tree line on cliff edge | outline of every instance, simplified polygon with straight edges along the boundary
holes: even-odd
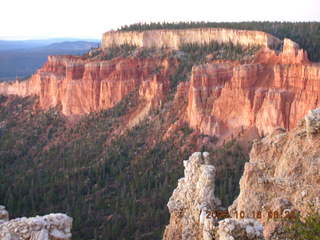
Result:
[[[149,23],[139,23],[128,25],[123,26],[118,29],[120,31],[141,31],[161,29],[176,29],[199,28],[227,28],[232,29],[255,30],[266,32],[272,34],[280,39],[289,38],[298,43],[303,49],[307,50],[310,60],[315,61],[320,61],[320,22],[272,22],[267,21],[263,22],[196,22],[185,22],[169,23],[165,22]]]

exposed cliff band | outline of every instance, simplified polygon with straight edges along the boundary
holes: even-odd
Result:
[[[86,60],[80,57],[64,56],[49,56],[47,63],[41,68],[27,81],[7,83],[0,83],[0,94],[9,95],[11,94],[25,97],[26,96],[35,95],[39,97],[38,107],[42,109],[46,109],[60,105],[63,113],[68,116],[73,115],[81,115],[96,111],[111,108],[119,102],[133,90],[138,89],[142,98],[144,98],[151,102],[156,101],[161,101],[165,91],[168,87],[170,79],[169,77],[173,70],[176,64],[174,59],[147,58],[149,59],[127,58],[116,59],[108,61],[106,60],[94,61]],[[155,74],[155,69],[162,69]]]
[[[153,30],[140,32],[138,31],[123,32],[115,31],[106,32],[103,36],[101,47],[106,48],[116,45],[126,44],[135,45],[139,47],[158,47],[156,48],[166,47],[178,49],[181,44],[192,43],[203,44],[207,44],[212,41],[216,41],[220,43],[229,43],[238,44],[246,46],[257,45],[270,48],[277,48],[282,43],[279,39],[269,34],[259,31],[240,30],[216,28],[201,28],[199,29],[175,30]]]
[[[274,127],[280,126],[289,129],[293,128],[299,119],[309,110],[319,106],[320,92],[319,86],[320,76],[320,68],[318,64],[310,63],[306,52],[290,39],[284,39],[282,53],[265,47],[256,53],[253,60],[244,65],[234,61],[222,62],[212,61],[192,68],[190,81],[182,82],[178,85],[175,99],[183,98],[186,105],[184,112],[179,116],[179,121],[188,123],[191,127],[205,134],[215,135],[221,139],[231,138],[246,131],[261,135],[270,133]],[[68,116],[73,115],[80,115],[111,108],[123,99],[134,90],[138,90],[140,97],[148,102],[148,110],[153,106],[159,106],[169,92],[172,81],[172,77],[176,71],[180,61],[178,54],[173,57],[163,58],[155,55],[141,58],[134,56],[109,60],[67,56],[52,56],[48,58],[48,62],[26,81],[9,83],[0,83],[0,94],[8,95],[13,94],[21,96],[35,95],[39,97],[38,108],[45,109],[52,107],[61,106],[62,113]],[[135,41],[140,41],[139,46],[151,46],[153,42],[161,44],[168,43],[175,47],[183,41],[205,43],[214,39],[247,45],[252,43],[267,46],[280,44],[279,40],[263,32],[219,29],[191,29],[187,30],[158,30],[143,32],[109,32],[104,35],[103,46],[108,47],[111,40],[120,44],[130,40],[129,44],[136,44]]]

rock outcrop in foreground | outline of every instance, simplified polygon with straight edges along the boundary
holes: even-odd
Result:
[[[263,228],[261,224],[257,221],[252,219],[240,219],[242,220],[228,218],[219,222],[219,225],[217,229],[216,237],[211,239],[212,240],[263,240]]]
[[[254,142],[250,155],[250,162],[246,163],[243,175],[240,182],[240,194],[233,204],[229,209],[229,213],[234,216],[238,213],[242,212],[247,217],[252,217],[257,218],[264,226],[264,234],[266,239],[277,239],[277,235],[281,229],[278,219],[290,218],[296,218],[299,211],[302,216],[307,213],[311,204],[316,209],[320,210],[320,108],[309,112],[302,121],[299,122],[298,127],[288,132],[283,129],[277,129],[270,135],[260,140]]]
[[[185,177],[179,180],[177,187],[174,191],[168,203],[168,207],[171,215],[170,222],[164,233],[164,240],[183,240],[187,239],[198,240],[221,240],[240,239],[273,240],[286,239],[283,235],[283,220],[298,218],[299,214],[303,216],[307,214],[312,206],[316,211],[320,211],[320,109],[311,110],[299,123],[298,127],[288,132],[282,128],[275,129],[272,134],[254,142],[250,155],[250,161],[245,164],[244,173],[240,182],[240,194],[228,210],[231,217],[220,221],[217,214],[221,211],[219,207],[219,200],[215,198],[214,193],[215,167],[208,164],[208,153],[194,153],[188,161],[184,161],[185,171]]]
[[[164,30],[134,31],[114,31],[106,32],[103,36],[101,43],[102,48],[107,48],[116,45],[126,44],[135,45],[139,47],[155,47],[159,48],[166,47],[178,49],[181,44],[193,43],[202,44],[207,44],[212,41],[216,41],[220,43],[230,43],[248,46],[256,45],[271,48],[275,48],[281,45],[281,40],[271,35],[264,32],[258,31],[241,30],[217,28],[194,28],[196,29],[174,30]]]
[[[28,218],[19,218],[8,221],[8,212],[1,205],[0,212],[0,239],[3,240],[70,240],[71,236],[72,218],[60,213],[34,217]]]
[[[212,230],[214,227],[214,218],[208,218],[206,213],[218,209],[219,200],[215,198],[214,193],[215,167],[212,165],[207,164],[209,155],[206,151],[205,153],[196,152],[188,160],[184,161],[184,178],[179,179],[177,188],[174,191],[167,205],[171,214],[170,223],[166,228],[164,235],[164,240],[187,239],[211,239]]]
[[[6,210],[4,206],[0,205],[0,224],[1,224],[8,221],[9,219],[9,214],[7,210]]]
[[[214,166],[209,164],[209,154],[206,152],[203,153],[197,152],[191,155],[189,160],[184,161],[184,178],[179,179],[177,188],[174,191],[167,204],[171,216],[169,225],[166,227],[163,240],[220,240],[241,239],[262,240],[262,226],[257,221],[248,219],[241,220],[231,219],[226,219],[219,222],[217,216],[212,213],[223,212],[220,206],[220,200],[214,196],[215,185],[214,184],[216,171]]]

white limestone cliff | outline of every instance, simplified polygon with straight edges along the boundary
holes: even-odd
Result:
[[[135,45],[139,47],[158,47],[156,48],[166,47],[178,49],[181,44],[191,43],[204,44],[210,43],[212,41],[216,41],[220,43],[230,43],[244,45],[244,46],[257,45],[269,48],[277,47],[281,44],[281,40],[269,34],[259,31],[242,30],[218,28],[193,28],[189,29],[171,30],[166,30],[132,31],[111,31],[104,33],[101,44],[101,48],[107,48],[116,45],[126,44]]]

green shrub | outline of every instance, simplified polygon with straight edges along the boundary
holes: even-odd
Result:
[[[132,55],[133,53],[137,48],[137,46],[128,44],[124,44],[120,45],[114,45],[108,48],[104,51],[102,59],[105,60],[110,60],[117,57],[127,57]]]
[[[307,216],[299,218],[295,218],[293,222],[289,222],[286,228],[285,229],[285,234],[287,239],[292,240],[320,240],[320,213],[317,211],[312,207],[310,207],[310,209],[307,215]]]

